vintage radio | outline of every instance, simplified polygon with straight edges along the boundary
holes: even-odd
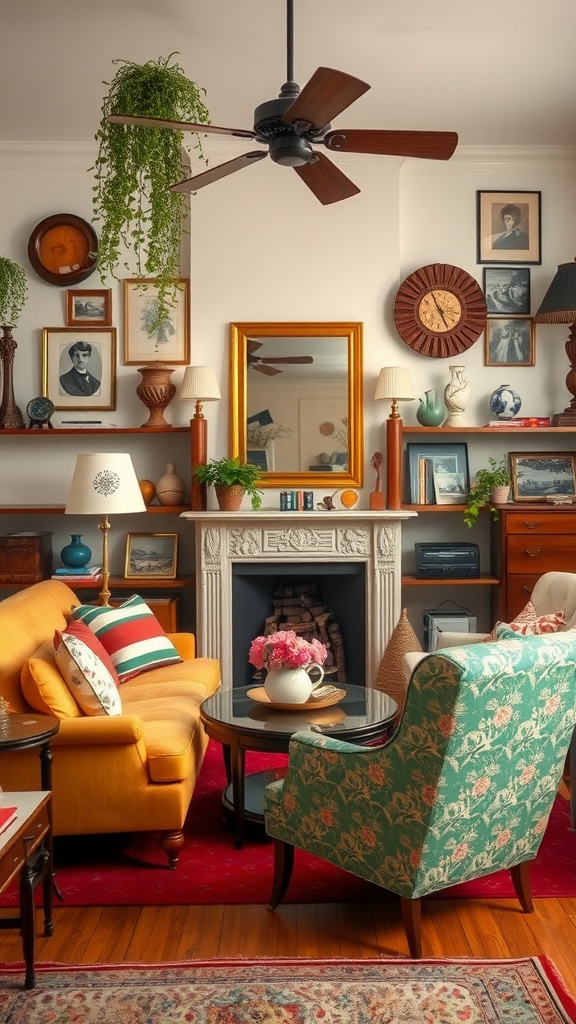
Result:
[[[52,572],[52,532],[21,532],[0,535],[0,584],[32,584],[50,577]]]
[[[465,578],[479,577],[480,573],[479,546],[475,544],[445,542],[447,543],[415,543],[415,576],[422,579]]]

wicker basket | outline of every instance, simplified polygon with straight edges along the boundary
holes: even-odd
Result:
[[[403,658],[406,653],[423,651],[421,645],[408,619],[406,608],[403,608],[397,624],[391,636],[383,655],[376,675],[375,688],[385,692],[396,700],[401,708],[404,702],[407,683],[404,677],[403,666]]]

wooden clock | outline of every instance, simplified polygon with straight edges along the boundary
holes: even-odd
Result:
[[[446,264],[430,264],[419,269],[407,277],[398,289],[394,304],[394,317],[397,329],[404,342],[421,355],[439,358],[452,357],[468,349],[479,337],[486,325],[487,309],[485,298],[480,286],[472,276],[460,268]]]

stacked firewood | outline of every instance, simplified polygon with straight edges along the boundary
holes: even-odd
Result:
[[[274,613],[265,618],[263,634],[267,635],[283,630],[292,630],[298,635],[309,641],[316,638],[326,646],[328,652],[324,668],[326,676],[334,676],[338,682],[344,683],[346,679],[344,645],[340,626],[333,619],[333,614],[323,602],[320,588],[315,583],[301,583],[303,584],[282,585],[273,591]]]

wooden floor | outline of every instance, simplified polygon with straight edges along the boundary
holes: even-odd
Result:
[[[41,937],[42,913],[37,910],[37,962],[58,962],[70,964],[171,961],[246,957],[374,958],[408,954],[397,901],[393,898],[377,904],[332,904],[282,905],[271,913],[263,905],[157,907],[77,908],[55,907],[55,934],[49,938]],[[499,958],[544,954],[552,959],[572,993],[576,996],[576,900],[538,899],[533,914],[523,914],[515,900],[431,900],[423,903],[423,957],[462,957]],[[0,930],[0,961],[22,961],[22,953],[18,930]]]

